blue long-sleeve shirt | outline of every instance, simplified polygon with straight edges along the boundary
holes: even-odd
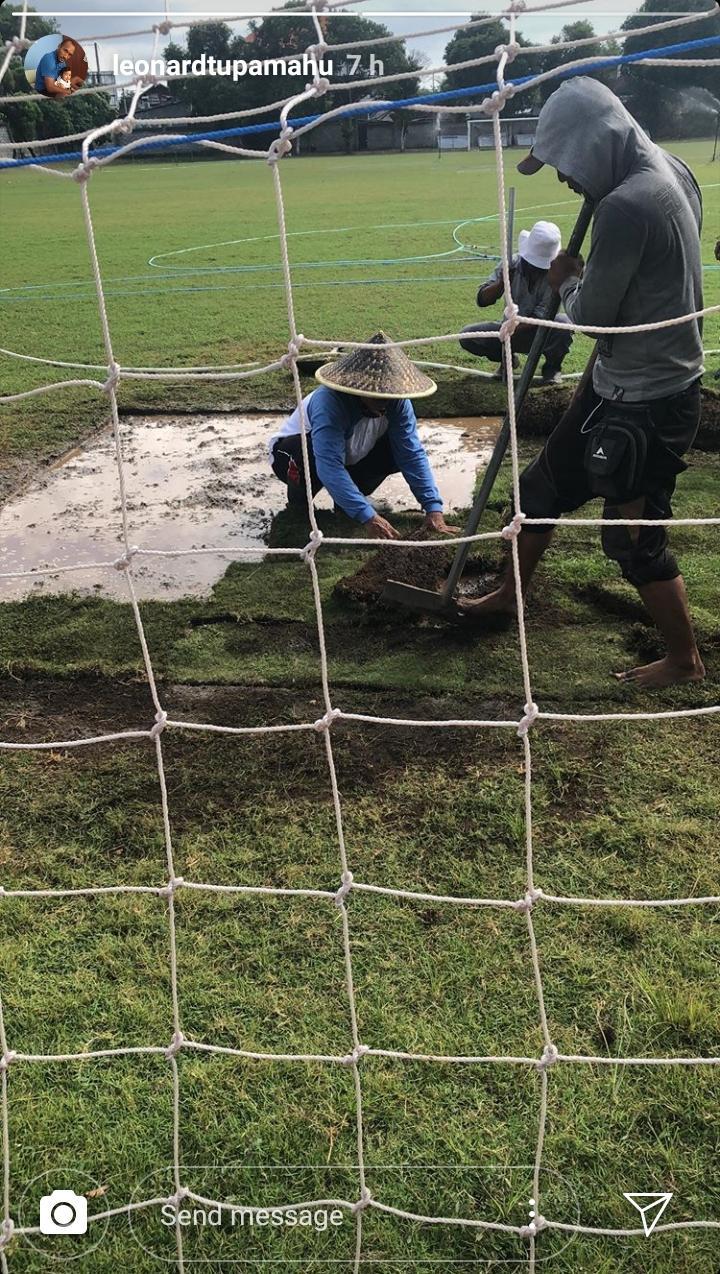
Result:
[[[309,426],[318,477],[337,505],[349,516],[364,523],[376,514],[372,504],[360,491],[348,472],[345,449],[355,428],[367,415],[359,398],[321,385],[304,400],[305,413]],[[385,414],[388,424],[387,434],[394,458],[409,487],[425,512],[442,510],[443,502],[434,479],[426,453],[418,435],[415,412],[409,398],[390,402],[386,405]],[[300,414],[298,408],[282,427],[281,436],[301,432]]]
[[[45,78],[48,77],[56,81],[61,71],[66,69],[67,64],[58,58],[57,54],[57,50],[51,50],[43,55],[39,61],[36,69],[35,88],[35,92],[45,93]]]

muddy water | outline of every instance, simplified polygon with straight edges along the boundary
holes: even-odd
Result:
[[[285,489],[269,470],[267,443],[282,418],[270,416],[224,416],[131,418],[122,424],[122,441],[131,544],[162,550],[229,547],[231,554],[167,559],[135,558],[133,573],[139,597],[167,599],[206,595],[232,559],[243,560],[243,551],[263,543],[274,515],[285,506]],[[124,581],[118,572],[93,569],[92,564],[116,559],[121,550],[119,489],[113,439],[107,432],[76,451],[21,494],[0,507],[0,573],[88,563],[88,570],[15,580],[0,579],[0,601],[73,591],[126,600]],[[486,464],[498,431],[498,422],[490,418],[462,418],[423,422],[419,428],[447,508],[467,506],[478,467]],[[397,510],[417,507],[402,477],[393,476],[375,493],[379,502]],[[324,491],[317,498],[318,507],[331,508],[332,502]]]

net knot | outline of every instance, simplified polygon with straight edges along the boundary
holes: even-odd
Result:
[[[499,89],[494,91],[490,97],[485,99],[481,104],[480,109],[486,114],[491,115],[502,110],[506,102],[515,95],[515,86],[509,83],[504,85]]]
[[[333,708],[327,711],[322,717],[315,721],[314,728],[319,734],[329,729],[333,722],[339,718],[342,714],[341,710]]]
[[[17,1059],[17,1052],[13,1050],[6,1050],[0,1059],[0,1072],[8,1070],[10,1065]]]
[[[114,390],[120,380],[121,372],[120,366],[114,360],[109,364],[108,371],[108,376],[103,385],[103,391],[109,394]]]
[[[544,1049],[541,1057],[536,1064],[539,1071],[543,1072],[558,1062],[558,1050],[556,1046],[552,1044],[547,1044]]]
[[[518,325],[520,316],[518,306],[511,298],[507,304],[504,311],[504,321],[500,328],[498,335],[501,340],[512,336]]]
[[[111,127],[116,132],[125,135],[132,133],[135,121],[133,117],[129,116],[114,121]]]
[[[538,1214],[529,1224],[520,1228],[520,1235],[524,1238],[533,1238],[543,1230],[547,1228],[547,1222],[545,1218]]]
[[[172,29],[173,25],[171,21],[166,20],[161,23],[154,24],[152,30],[163,35],[168,35]]]
[[[291,367],[293,363],[297,358],[304,343],[305,339],[302,334],[298,334],[297,336],[291,339],[288,343],[287,353],[283,355],[280,361],[280,365],[285,368]]]
[[[363,1044],[359,1044],[353,1048],[352,1052],[348,1054],[341,1059],[342,1064],[349,1067],[355,1065],[365,1056],[370,1052],[370,1047]]]
[[[99,161],[91,156],[86,162],[78,165],[71,175],[74,180],[82,184],[86,183],[97,166]]]
[[[24,37],[15,36],[5,41],[5,49],[13,49],[18,54],[30,47],[30,41]]]
[[[14,1221],[9,1217],[4,1219],[0,1228],[0,1250],[9,1244],[13,1236],[15,1227]]]
[[[539,715],[539,710],[536,704],[531,703],[525,705],[525,714],[519,723],[517,733],[519,738],[526,736],[529,730]]]
[[[520,45],[516,42],[512,42],[507,45],[501,44],[496,47],[494,51],[496,57],[499,59],[505,54],[507,63],[514,61],[520,49]]]
[[[159,737],[166,727],[168,718],[166,711],[159,709],[155,715],[155,724],[151,727],[150,736],[154,739]]]
[[[517,910],[524,913],[529,913],[532,909],[534,905],[544,894],[541,888],[533,888],[526,890],[524,897],[518,900],[515,905]]]
[[[356,1215],[365,1211],[370,1205],[372,1201],[372,1196],[367,1187],[362,1187],[360,1198],[352,1205],[352,1214]]]
[[[115,569],[119,571],[123,571],[129,569],[133,556],[140,551],[139,550],[138,546],[127,547],[126,553],[115,560],[112,564]]]
[[[526,513],[520,512],[514,515],[509,524],[504,527],[501,532],[501,537],[507,540],[515,539],[519,535],[522,528],[522,524],[526,517]]]
[[[301,555],[303,561],[308,562],[314,557],[324,538],[322,530],[318,529],[314,529],[311,533],[309,542],[303,549]]]
[[[268,150],[267,161],[270,165],[276,163],[284,155],[290,152],[292,148],[292,143],[290,139],[294,131],[292,127],[288,125],[283,128],[279,137],[272,142]]]
[[[166,1048],[165,1053],[166,1059],[171,1060],[176,1057],[185,1042],[185,1038],[181,1031],[176,1031],[173,1035],[171,1044]]]
[[[352,872],[348,871],[343,871],[341,879],[342,881],[341,885],[336,892],[334,897],[334,901],[337,906],[342,906],[345,900],[352,888],[354,878]]]
[[[173,876],[168,882],[166,887],[162,892],[164,895],[169,897],[173,896],[176,891],[184,885],[184,876]]]
[[[174,1206],[176,1211],[185,1200],[189,1197],[191,1192],[188,1187],[184,1187],[180,1186],[177,1191],[166,1201]]]
[[[320,78],[316,78],[312,83],[306,85],[306,89],[308,92],[313,91],[317,97],[327,93],[330,87],[330,81],[325,77]]]
[[[505,12],[509,14],[526,12],[525,11],[527,7],[526,0],[512,0]]]

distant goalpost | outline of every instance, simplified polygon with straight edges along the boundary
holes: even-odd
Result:
[[[534,144],[538,116],[519,118],[507,118],[500,121],[501,140],[503,148],[512,147],[524,147],[529,149]],[[466,147],[468,151],[475,149],[494,150],[493,119],[486,116],[468,118],[466,128]]]
[[[493,133],[493,120],[486,115],[468,117],[464,122],[461,118],[451,117],[448,121],[439,118],[437,132],[437,151],[470,151],[476,149],[493,151],[495,145]],[[534,142],[538,116],[528,117],[502,119],[500,123],[501,131],[501,140],[503,148],[516,147],[530,147]]]

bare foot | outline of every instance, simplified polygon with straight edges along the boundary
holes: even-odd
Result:
[[[618,680],[645,689],[661,688],[676,684],[700,681],[705,677],[705,668],[698,654],[693,661],[686,663],[678,663],[667,656],[657,661],[626,671],[613,674]]]
[[[501,614],[511,616],[516,613],[515,597],[503,589],[499,588],[477,599],[460,599],[457,603],[458,611],[472,620],[484,618],[487,616]]]

